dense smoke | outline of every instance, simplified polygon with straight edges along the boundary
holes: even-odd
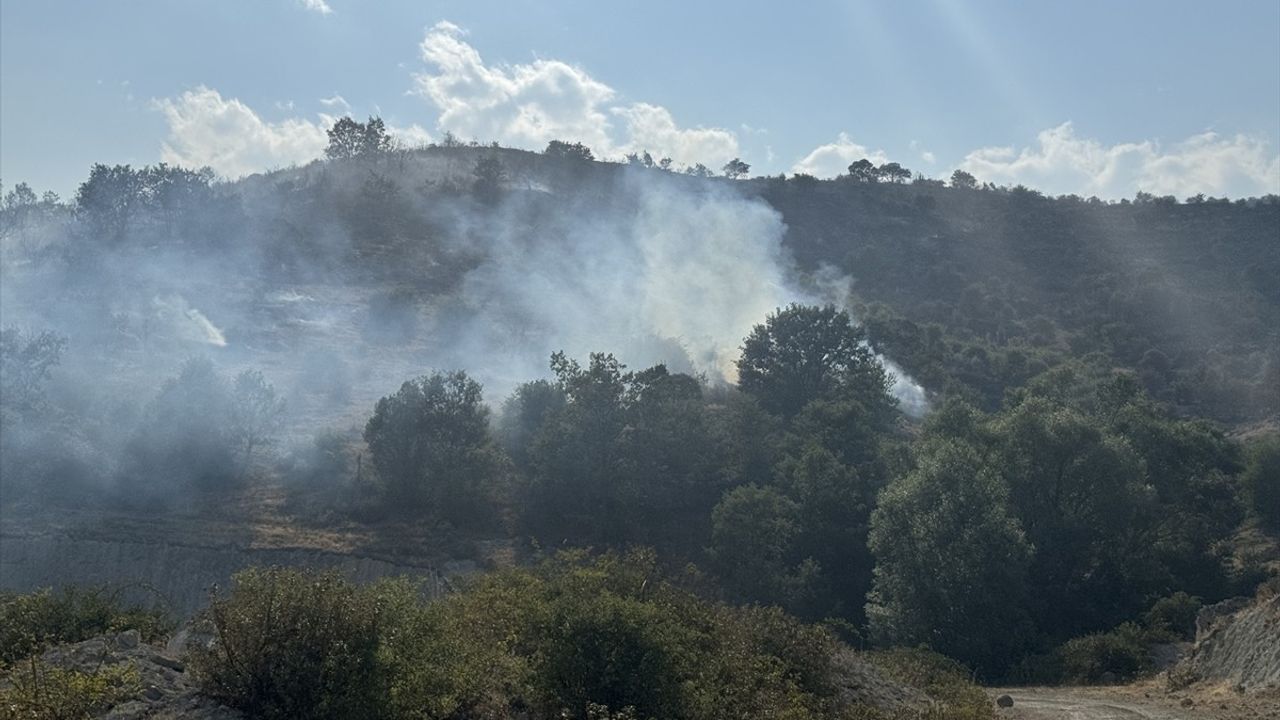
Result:
[[[125,218],[53,208],[43,222],[4,232],[0,324],[62,335],[68,342],[51,390],[72,413],[86,416],[78,442],[96,449],[96,473],[109,478],[125,473],[124,449],[138,442],[132,427],[156,411],[163,384],[193,358],[210,359],[227,386],[236,374],[255,369],[289,401],[283,429],[287,443],[308,443],[318,431],[358,429],[376,400],[407,380],[435,369],[464,369],[484,384],[488,402],[495,405],[521,382],[548,376],[548,357],[557,350],[582,359],[589,351],[610,352],[633,369],[661,363],[714,384],[734,381],[742,341],[769,313],[792,302],[845,304],[850,282],[831,271],[801,279],[783,246],[785,227],[777,211],[724,181],[708,181],[651,170],[594,164],[544,167],[529,153],[461,149],[368,162],[326,163],[206,188],[185,205],[139,205]],[[486,196],[471,188],[473,167],[487,154],[504,162],[502,192]],[[886,358],[903,410],[917,415],[925,408],[923,391]]]

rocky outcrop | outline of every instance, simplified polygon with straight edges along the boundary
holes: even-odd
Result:
[[[1197,637],[1190,654],[1178,670],[1191,680],[1226,682],[1241,691],[1270,690],[1280,689],[1280,595],[1265,593],[1254,599],[1233,599],[1205,608],[1197,619]]]
[[[72,585],[104,585],[122,589],[129,600],[158,601],[178,617],[187,617],[207,603],[209,589],[215,586],[226,588],[233,573],[250,566],[302,567],[337,570],[355,582],[366,583],[387,577],[404,576],[421,582],[427,595],[437,595],[448,589],[452,577],[475,570],[473,562],[453,562],[435,566],[396,563],[381,559],[303,548],[254,548],[90,539],[54,534],[32,535],[7,534],[0,537],[0,589],[25,592],[39,588]]]
[[[153,720],[240,720],[244,715],[199,694],[195,683],[189,676],[182,661],[158,648],[141,642],[137,630],[132,630],[114,635],[104,636],[73,644],[56,646],[45,651],[40,658],[45,664],[82,673],[95,673],[105,668],[124,667],[135,673],[136,685],[130,696],[115,704],[98,717],[111,720],[139,720],[146,718]]]

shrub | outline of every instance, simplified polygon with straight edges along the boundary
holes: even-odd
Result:
[[[400,593],[389,585],[358,589],[334,573],[317,574],[275,568],[246,570],[234,576],[235,588],[226,597],[214,598],[203,615],[215,629],[215,639],[210,648],[193,650],[190,661],[196,677],[207,694],[254,717],[289,719],[345,717],[379,718],[385,715],[388,680],[379,656],[380,630],[384,621],[384,610],[393,606]]]
[[[1203,605],[1200,598],[1192,596],[1180,591],[1170,596],[1159,599],[1143,617],[1144,624],[1149,632],[1153,634],[1153,639],[1192,640],[1195,635],[1196,617]]]
[[[1271,435],[1254,441],[1248,448],[1248,458],[1245,470],[1241,476],[1241,481],[1247,497],[1253,510],[1266,526],[1280,531],[1280,435]]]
[[[972,681],[972,672],[962,664],[925,648],[896,648],[869,654],[869,659],[895,681],[922,689],[933,701],[931,707],[916,716],[906,712],[906,717],[918,717],[922,720],[930,720],[935,717],[951,720],[978,720],[992,717],[991,702],[985,692]]]
[[[1116,680],[1129,680],[1152,666],[1149,648],[1150,637],[1135,623],[1126,623],[1108,632],[1092,634],[1066,641],[1056,652],[1060,660],[1063,680],[1072,683],[1099,683],[1108,672]]]
[[[0,593],[0,665],[10,664],[33,655],[52,644],[79,642],[101,634],[118,632],[127,629],[137,629],[145,640],[153,641],[167,634],[172,628],[171,621],[161,612],[139,606],[122,606],[118,592],[105,587],[83,588],[70,587],[57,592],[48,589],[26,594]]]
[[[134,696],[142,689],[136,669],[123,665],[106,666],[90,672],[68,670],[35,661],[16,668],[5,676],[6,683],[0,683],[0,720],[77,720],[93,717]]]

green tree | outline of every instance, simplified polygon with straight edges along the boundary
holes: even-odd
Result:
[[[727,491],[712,513],[712,526],[709,553],[713,565],[727,584],[743,599],[776,604],[791,605],[795,599],[796,581],[799,575],[793,561],[793,544],[801,528],[800,507],[775,488],[745,485]]]
[[[877,182],[879,178],[875,165],[869,159],[863,158],[852,163],[848,167],[848,173],[850,178],[856,181],[866,183]]]
[[[486,155],[478,161],[473,172],[474,179],[472,185],[472,191],[483,203],[494,204],[501,196],[503,186],[507,179],[506,172],[498,158],[494,155]]]
[[[579,142],[571,143],[558,140],[553,140],[548,143],[543,154],[551,158],[589,162],[595,159],[591,149]]]
[[[960,169],[956,169],[950,177],[950,183],[951,187],[959,189],[975,189],[977,186],[977,180],[972,174]]]
[[[750,171],[750,165],[738,158],[734,158],[726,163],[722,169],[725,177],[731,179],[738,179],[747,176]]]
[[[497,426],[497,438],[518,468],[528,471],[532,447],[545,422],[563,409],[566,402],[565,394],[560,387],[546,380],[536,380],[521,384],[504,402]]]
[[[364,430],[371,457],[386,491],[388,507],[407,512],[425,511],[453,521],[481,519],[487,509],[485,505],[497,479],[502,464],[489,430],[489,410],[482,402],[482,386],[460,371],[436,373],[405,382],[397,393],[380,399]]]
[[[1274,530],[1280,530],[1280,435],[1273,434],[1253,440],[1248,447],[1247,465],[1240,479],[1252,509],[1263,522]]]
[[[985,674],[1000,673],[1027,641],[1024,593],[1033,587],[1027,576],[1033,551],[1011,509],[1005,486],[974,448],[955,441],[939,441],[922,448],[916,469],[890,483],[872,517],[869,544],[876,561],[874,587],[867,609],[871,632],[880,641],[903,645],[923,644],[968,664]]]
[[[267,382],[261,372],[256,370],[245,370],[235,377],[232,387],[231,409],[231,436],[241,455],[239,463],[243,472],[248,471],[252,463],[255,451],[268,447],[274,442],[285,410],[285,400],[277,395],[274,386]]]
[[[848,314],[830,305],[823,307],[793,304],[771,314],[764,323],[756,326],[745,340],[742,355],[737,362],[741,390],[757,397],[766,410],[790,419],[811,401],[824,398],[833,399],[846,393],[862,400],[869,409],[894,403],[888,392],[889,380],[882,366],[863,342],[863,332],[853,324]]]
[[[876,170],[876,176],[890,183],[901,184],[911,179],[911,171],[895,162],[890,162],[881,165]]]
[[[328,142],[325,152],[326,157],[332,160],[345,160],[359,158],[371,158],[390,151],[392,147],[392,140],[381,117],[369,117],[364,124],[346,116],[338,119],[327,132]]]

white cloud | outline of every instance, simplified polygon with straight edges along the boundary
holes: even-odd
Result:
[[[444,20],[428,30],[420,46],[423,59],[432,69],[415,75],[414,92],[431,101],[440,111],[437,128],[467,139],[538,149],[553,139],[584,142],[601,157],[619,157],[628,152],[647,150],[656,157],[669,156],[682,165],[697,162],[720,164],[738,154],[737,138],[732,131],[715,128],[680,128],[666,108],[645,103],[615,104],[616,93],[610,86],[591,77],[585,70],[558,60],[538,59],[530,63],[505,66],[485,64],[478,51],[465,40],[466,31]],[[611,120],[620,119],[623,129],[617,132]]]
[[[434,140],[429,132],[418,124],[415,123],[405,127],[388,126],[388,133],[399,143],[408,148],[414,148],[429,144]]]
[[[350,104],[340,94],[336,93],[328,98],[322,98],[318,101],[326,107],[339,111],[345,114],[349,114],[351,110]]]
[[[162,146],[161,159],[166,162],[191,167],[209,166],[222,176],[234,178],[265,169],[306,162],[320,156],[327,144],[326,125],[299,118],[290,118],[274,123],[265,121],[254,111],[238,99],[222,97],[218,91],[202,86],[177,97],[154,101],[153,106],[164,114],[169,132]]]
[[[934,153],[924,148],[922,144],[916,140],[912,140],[909,144],[910,149],[918,154],[921,160],[927,164],[932,165],[936,163],[936,157]]]
[[[877,164],[887,163],[887,157],[882,150],[871,151],[866,147],[854,142],[846,133],[841,132],[835,142],[819,146],[793,165],[791,173],[801,173],[823,178],[834,177],[847,172],[848,166],[858,159],[866,158]]]
[[[701,162],[713,168],[719,167],[740,154],[737,138],[731,131],[715,128],[700,128],[682,129],[678,127],[669,111],[662,107],[641,102],[633,105],[611,109],[614,115],[624,120],[628,139],[626,145],[618,149],[630,152],[648,151],[658,157],[670,157],[678,164],[692,164]]]
[[[201,86],[177,97],[153,101],[153,107],[163,114],[168,125],[168,134],[162,145],[161,158],[164,162],[190,167],[208,166],[224,177],[235,178],[255,172],[307,162],[322,156],[328,141],[327,130],[341,115],[350,115],[350,105],[339,95],[319,100],[322,104],[342,111],[340,115],[319,113],[316,121],[292,117],[274,123],[263,120],[258,113],[238,99],[224,97],[216,90]],[[387,131],[398,143],[411,148],[427,144],[433,139],[426,129],[416,123],[406,126],[388,125]],[[275,103],[278,108],[292,110],[293,104]]]
[[[325,0],[298,0],[301,6],[310,11],[316,12],[322,15],[328,15],[333,13],[332,9]]]
[[[981,180],[1002,184],[1023,184],[1051,194],[1072,193],[1110,198],[1131,197],[1140,190],[1158,195],[1187,196],[1197,194],[1241,196],[1280,192],[1280,155],[1272,153],[1264,140],[1244,135],[1226,137],[1207,131],[1166,148],[1154,141],[1105,145],[1097,140],[1077,137],[1070,121],[1038,133],[1036,146],[1016,150],[1012,147],[983,147],[968,154],[959,166]]]

